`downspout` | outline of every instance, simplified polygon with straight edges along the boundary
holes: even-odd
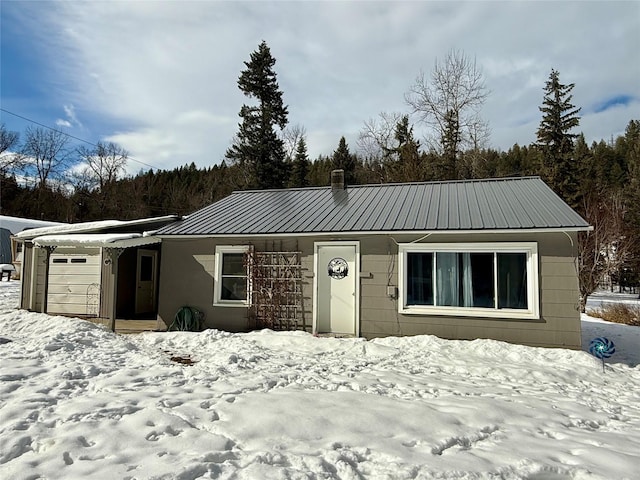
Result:
[[[571,245],[574,258],[573,262],[577,280],[578,284],[578,293],[579,297],[577,309],[580,315],[584,308],[586,312],[586,304],[587,298],[583,298],[581,287],[580,272],[580,261],[579,256],[580,252],[578,247],[573,240],[569,233],[563,230],[562,232],[569,238]]]

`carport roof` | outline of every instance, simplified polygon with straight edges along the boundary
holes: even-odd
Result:
[[[36,246],[43,247],[51,246],[82,247],[128,248],[153,244],[162,242],[160,238],[151,236],[144,236],[138,233],[133,233],[129,234],[76,234],[46,235],[34,238],[33,242]]]
[[[119,220],[107,220],[69,224],[64,224],[47,227],[36,228],[25,230],[15,235],[16,239],[27,240],[46,235],[59,235],[66,234],[73,235],[93,233],[140,233],[155,230],[179,219],[180,217],[176,215],[166,215],[168,216],[146,218],[134,220],[121,221]]]

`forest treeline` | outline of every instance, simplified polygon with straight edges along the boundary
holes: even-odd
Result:
[[[187,215],[230,194],[233,190],[320,186],[328,186],[332,169],[344,169],[347,185],[488,178],[537,175],[593,226],[593,231],[580,235],[578,260],[580,287],[583,299],[605,280],[623,286],[640,286],[640,120],[631,118],[623,135],[589,143],[579,131],[580,109],[571,103],[574,84],[563,84],[554,69],[542,89],[541,119],[534,144],[513,146],[504,152],[489,146],[489,127],[479,114],[488,93],[479,66],[462,52],[452,50],[434,69],[430,77],[420,74],[405,97],[412,114],[384,113],[365,122],[355,146],[350,146],[342,136],[332,154],[309,159],[304,126],[287,127],[288,107],[284,105],[274,69],[275,60],[265,42],[260,43],[238,78],[238,87],[251,102],[241,107],[239,130],[222,163],[201,169],[193,163],[170,170],[147,170],[133,176],[124,176],[128,153],[112,142],[70,149],[69,137],[57,130],[30,126],[21,133],[0,129],[0,214],[71,223],[107,219],[133,219],[171,214]],[[412,121],[429,132],[417,139]]]
[[[1,192],[1,214],[6,215],[71,223],[107,219],[131,219],[175,213],[185,215],[229,195],[232,191],[246,188],[243,169],[240,165],[228,165],[224,162],[208,168],[197,168],[194,163],[169,170],[150,170],[131,176],[115,179],[99,188],[77,187],[72,180],[51,182],[40,186],[26,183],[16,173],[0,172]],[[399,182],[434,181],[458,179],[475,179],[538,175],[549,183],[542,161],[542,152],[537,145],[515,145],[505,152],[490,148],[460,152],[456,177],[445,174],[443,154],[414,149],[407,155],[402,150],[405,145],[397,145],[396,151],[385,156],[367,157],[352,151],[342,137],[333,155],[321,156],[308,162],[303,177],[296,168],[295,157],[287,160],[287,187],[328,186],[332,169],[344,168],[349,184],[354,185]],[[640,154],[640,120],[631,120],[624,134],[612,139],[587,144],[582,133],[577,137],[573,151],[575,173],[568,183],[572,183],[571,197],[564,199],[584,216],[594,196],[602,200],[612,196],[628,203],[622,209],[631,213],[637,193],[632,191],[639,180],[638,161]]]

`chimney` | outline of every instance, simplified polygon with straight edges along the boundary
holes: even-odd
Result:
[[[342,190],[346,189],[346,186],[344,176],[344,169],[331,170],[331,186],[332,190]]]

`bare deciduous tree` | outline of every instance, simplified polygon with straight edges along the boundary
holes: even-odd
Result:
[[[15,147],[18,143],[19,139],[19,133],[17,132],[7,130],[3,122],[0,126],[0,154]]]
[[[381,112],[377,118],[372,118],[365,122],[363,127],[359,134],[357,142],[360,151],[365,158],[383,160],[388,153],[393,149],[395,141],[395,130],[403,115],[395,112]]]
[[[90,192],[95,200],[101,217],[113,212],[114,202],[113,186],[120,175],[124,173],[128,157],[128,152],[118,145],[110,142],[106,143],[99,142],[92,148],[81,146],[77,148],[76,152],[82,163],[82,167],[74,170],[72,177],[76,190]]]
[[[128,158],[128,152],[118,145],[111,142],[106,143],[98,142],[96,146],[90,149],[83,146],[78,147],[77,153],[80,158],[86,165],[89,177],[93,179],[93,188],[98,188],[103,191],[105,186],[110,184],[117,180],[120,174],[124,173]]]
[[[586,220],[593,226],[593,230],[579,235],[578,269],[580,290],[580,311],[584,312],[588,295],[592,294],[605,279],[619,274],[621,268],[637,247],[638,239],[634,236],[626,234],[627,230],[625,226],[625,206],[622,196],[622,192],[611,191],[607,192],[591,192],[583,198],[583,210]]]
[[[457,176],[456,160],[459,153],[463,147],[472,147],[486,140],[488,129],[486,122],[480,120],[479,111],[490,92],[486,87],[481,69],[476,63],[475,59],[471,59],[459,50],[450,50],[442,61],[436,60],[434,68],[429,77],[422,72],[417,77],[415,83],[405,95],[405,100],[419,118],[431,131],[428,141],[431,148],[446,155],[446,166],[444,174],[450,176]]]
[[[306,137],[306,131],[305,127],[299,124],[286,127],[281,133],[283,142],[284,142],[285,158],[288,162],[293,161],[296,151],[300,139]]]
[[[22,160],[22,156],[16,152],[12,152],[10,151],[18,146],[19,138],[19,133],[17,132],[7,130],[4,124],[0,124],[0,173],[5,174],[21,166]]]
[[[30,173],[35,174],[38,188],[44,188],[49,180],[57,177],[63,174],[67,166],[70,153],[68,147],[69,141],[69,137],[61,131],[37,127],[27,127],[25,134],[25,140],[22,149],[22,153],[24,156],[24,168],[28,174]]]

